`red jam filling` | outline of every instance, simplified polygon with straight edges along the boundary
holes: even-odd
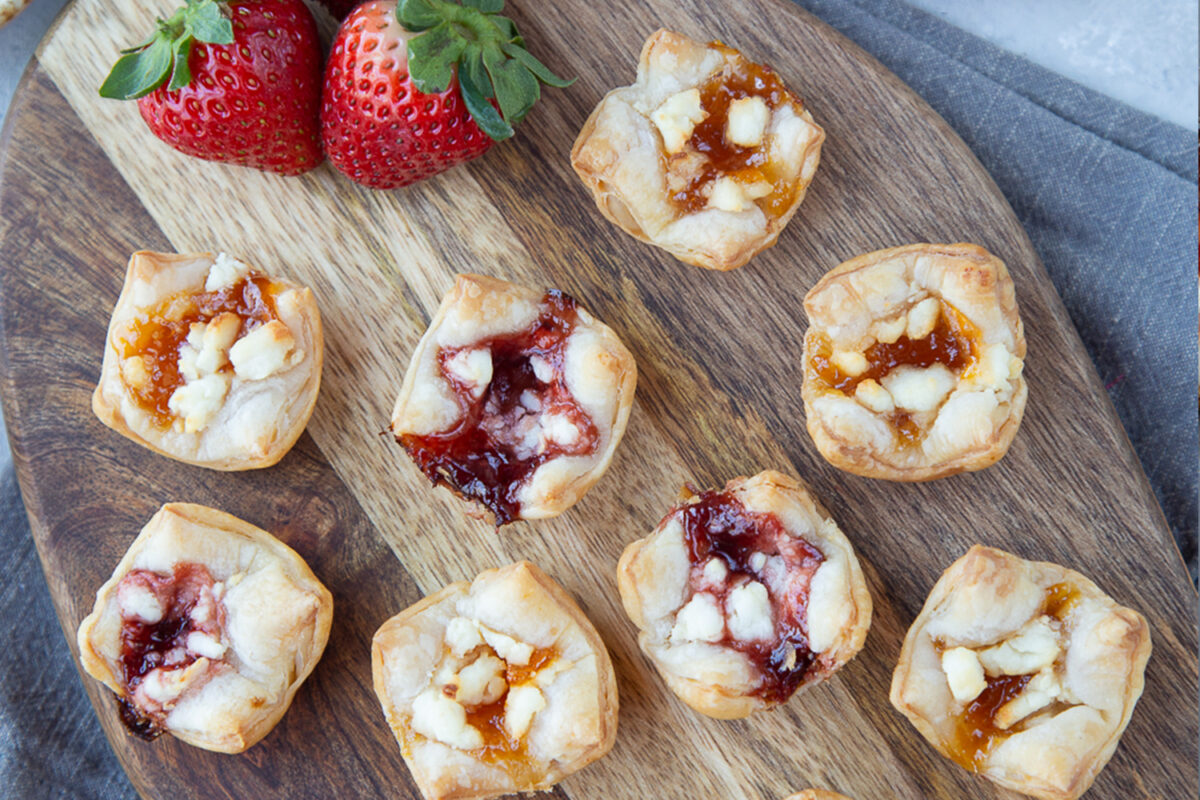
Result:
[[[163,611],[161,619],[151,624],[122,610],[121,653],[122,680],[128,698],[132,698],[147,675],[154,670],[178,670],[186,668],[197,660],[197,655],[189,651],[186,645],[188,635],[195,631],[213,632],[221,627],[221,605],[217,603],[207,623],[198,623],[191,615],[205,594],[210,600],[214,581],[207,569],[201,564],[185,563],[176,566],[172,574],[166,575],[146,570],[133,570],[122,579],[121,584],[137,584],[154,595]],[[122,704],[122,718],[133,733],[151,739],[162,733],[155,716],[126,700]]]
[[[715,178],[727,175],[751,184],[764,178],[773,184],[773,192],[761,201],[772,215],[779,216],[790,204],[795,191],[785,176],[778,174],[777,166],[769,161],[767,147],[744,147],[728,141],[725,135],[730,107],[735,100],[747,97],[761,97],[772,110],[791,101],[799,110],[803,104],[796,96],[790,93],[772,70],[739,57],[735,59],[736,65],[727,65],[700,87],[701,108],[709,115],[694,127],[688,148],[703,154],[707,159],[703,167],[682,190],[671,196],[672,202],[683,211],[692,213],[707,207],[708,197],[704,190]],[[737,56],[737,51],[713,43],[729,53]]]
[[[192,324],[208,322],[223,313],[234,313],[243,320],[237,338],[277,317],[273,296],[277,290],[268,277],[253,271],[248,276],[227,287],[212,292],[182,293],[169,297],[155,308],[140,311],[125,327],[118,336],[122,359],[141,356],[150,377],[146,385],[128,387],[138,404],[152,413],[160,427],[169,425],[174,416],[167,405],[171,396],[185,381],[178,368],[180,346],[186,341]]]
[[[680,514],[692,564],[690,586],[693,591],[713,594],[723,611],[730,590],[750,580],[758,581],[766,587],[774,613],[775,636],[770,640],[741,641],[733,637],[727,629],[718,644],[742,652],[757,669],[762,679],[753,693],[769,703],[785,702],[804,680],[817,657],[809,648],[807,636],[807,608],[812,577],[825,558],[821,552],[803,540],[789,535],[777,517],[771,514],[750,512],[732,493],[708,491],[699,494],[696,501],[682,506],[674,513]],[[779,597],[762,570],[757,570],[749,564],[754,553],[782,557],[786,571],[785,589]],[[722,559],[728,571],[722,588],[714,589],[703,576],[704,567],[713,557]]]
[[[544,296],[540,315],[527,330],[485,339],[463,348],[442,348],[438,353],[439,372],[452,388],[462,413],[457,423],[448,430],[430,435],[405,434],[397,437],[418,466],[435,484],[444,484],[463,497],[477,501],[493,513],[497,527],[520,518],[521,504],[518,496],[523,484],[542,464],[561,456],[585,455],[594,452],[600,435],[591,419],[575,402],[566,384],[564,364],[567,341],[577,321],[577,304],[572,298],[554,289]],[[447,368],[447,363],[462,351],[489,349],[492,363],[492,380],[479,397]],[[521,433],[540,418],[553,414],[567,418],[579,433],[570,445],[548,439],[531,449]],[[547,382],[539,379],[531,359],[540,358],[553,374]],[[536,410],[529,409],[529,392],[536,400]]]

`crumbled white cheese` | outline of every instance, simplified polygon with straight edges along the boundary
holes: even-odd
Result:
[[[854,395],[856,400],[865,407],[877,413],[890,413],[895,407],[892,397],[886,389],[873,379],[866,379],[857,384]]]
[[[460,350],[452,357],[445,362],[445,368],[454,377],[468,387],[475,398],[481,397],[493,378],[493,364],[489,348],[477,348]]]
[[[471,750],[483,746],[483,740],[480,732],[467,723],[465,709],[436,688],[428,688],[414,699],[413,705],[412,728],[416,733],[460,750]]]
[[[533,685],[523,684],[510,688],[505,701],[504,723],[506,731],[511,738],[519,739],[525,735],[531,726],[535,715],[546,707],[546,701],[540,690]]]
[[[287,357],[295,349],[296,343],[292,333],[281,320],[271,320],[246,334],[229,348],[229,359],[237,375],[246,380],[260,380],[268,377],[295,362]]]
[[[1038,671],[1053,664],[1060,653],[1058,634],[1048,617],[1044,616],[1032,620],[1009,639],[979,652],[979,660],[989,675],[1023,675]]]
[[[703,576],[706,583],[710,586],[715,587],[719,587],[723,586],[728,573],[728,569],[723,559],[716,557],[708,559],[703,569]]]
[[[907,324],[907,316],[901,315],[887,320],[879,320],[873,323],[870,328],[871,335],[879,342],[888,343],[893,343],[906,332]]]
[[[202,657],[185,669],[154,669],[145,675],[136,692],[159,706],[168,707],[181,697],[190,685],[207,672],[208,660]],[[169,657],[165,663],[171,663]]]
[[[913,412],[934,411],[954,388],[957,382],[955,375],[944,365],[937,363],[925,368],[920,368],[904,365],[895,368],[882,378],[881,383],[891,396],[896,407]]]
[[[1012,362],[1016,360],[1019,376],[1020,360],[1010,355],[1003,343],[995,343],[984,348],[978,360],[971,371],[972,382],[990,389],[999,389],[1004,388],[1010,379],[1012,372]]]
[[[445,641],[455,656],[462,657],[476,647],[484,643],[478,627],[474,621],[464,617],[455,617],[448,623],[445,633]]]
[[[708,207],[724,211],[736,213],[748,210],[754,207],[752,199],[747,195],[743,185],[733,178],[728,176],[723,176],[711,181]]]
[[[716,642],[724,636],[724,619],[714,597],[707,593],[697,593],[677,614],[670,638],[672,642],[695,641]]]
[[[864,353],[856,351],[838,350],[831,355],[830,362],[844,374],[851,377],[856,377],[869,369],[869,363]]]
[[[233,285],[246,276],[249,271],[249,266],[221,252],[217,255],[206,279],[204,291],[213,292]]]
[[[771,638],[774,634],[775,628],[769,596],[766,587],[757,581],[750,581],[733,589],[729,594],[727,602],[729,632],[732,636],[741,641],[751,641]]]
[[[528,411],[533,412],[537,412],[541,410],[541,401],[537,393],[530,389],[527,389],[520,394],[519,401],[522,407]]]
[[[194,371],[200,376],[217,372],[226,363],[229,349],[236,338],[241,326],[241,319],[235,314],[227,312],[219,315],[211,320],[204,326],[199,347],[194,359]],[[184,349],[192,350],[190,342],[181,345],[181,362]]]
[[[994,721],[998,729],[1005,730],[1055,701],[1064,693],[1052,667],[1047,667],[1033,676],[1018,695],[995,712]]]
[[[757,552],[752,553],[748,561],[750,568],[757,573],[761,573],[766,565],[768,560],[765,553],[755,551]]]
[[[157,596],[143,583],[126,580],[119,584],[117,592],[118,604],[123,617],[139,619],[143,622],[152,624],[160,621],[164,615],[164,610]]]
[[[186,648],[193,653],[214,660],[222,658],[226,650],[226,646],[210,635],[201,631],[192,631],[186,638]]]
[[[543,357],[536,355],[530,355],[529,362],[531,367],[537,380],[543,383],[549,383],[553,380],[555,372],[551,364]]]
[[[693,134],[695,126],[709,115],[701,108],[701,99],[699,89],[693,88],[673,95],[661,104],[650,116],[651,121],[655,124],[662,136],[665,151],[669,154],[681,152]]]
[[[578,428],[567,416],[560,414],[547,414],[541,420],[544,441],[552,441],[558,444],[569,446],[577,441],[580,433]]]
[[[744,147],[758,147],[762,142],[770,117],[770,111],[765,100],[758,96],[750,96],[736,99],[730,103],[727,115],[725,137],[734,144]]]
[[[484,653],[472,663],[462,668],[450,683],[457,687],[453,694],[453,700],[466,707],[482,705],[494,702],[502,696],[507,686],[505,679],[505,663],[498,658],[488,653]]]
[[[513,665],[523,666],[528,664],[534,648],[529,644],[520,642],[509,636],[480,625],[479,630],[489,646],[507,663]]]
[[[135,355],[121,360],[121,374],[126,385],[135,389],[141,389],[148,388],[150,384],[150,375],[143,357]]]
[[[168,409],[181,421],[184,432],[191,433],[202,431],[213,417],[220,411],[229,387],[228,378],[222,374],[211,374],[185,384],[174,391],[168,400]]]
[[[941,665],[946,676],[950,690],[956,701],[966,703],[975,699],[986,687],[986,680],[983,669],[975,652],[965,647],[956,647],[947,650],[942,654]]]
[[[551,685],[560,673],[566,672],[574,666],[575,662],[560,657],[556,657],[536,672],[533,678],[533,682],[541,688],[545,688]]]
[[[929,297],[916,304],[908,313],[906,329],[906,335],[910,340],[919,341],[928,336],[935,328],[941,312],[941,306],[940,301],[933,297]]]

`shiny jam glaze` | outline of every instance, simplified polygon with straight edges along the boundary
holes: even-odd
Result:
[[[775,634],[774,639],[746,642],[733,638],[727,630],[718,644],[743,653],[758,671],[761,679],[753,694],[770,703],[785,702],[804,680],[817,657],[807,646],[807,611],[809,588],[813,574],[824,560],[823,554],[810,544],[789,534],[774,514],[749,512],[732,492],[705,491],[672,512],[680,517],[692,565],[690,585],[693,592],[702,591],[712,594],[723,610],[730,590],[749,580],[756,580],[767,588],[774,614]],[[754,553],[782,557],[787,567],[788,579],[784,597],[776,596],[762,573],[751,567],[749,562]],[[712,589],[703,579],[703,568],[714,556],[725,563],[728,573],[722,589]]]
[[[485,763],[501,765],[517,783],[528,785],[536,781],[527,761],[525,738],[511,739],[504,726],[506,693],[493,703],[467,708],[467,722],[479,731],[484,742],[482,747],[469,751],[474,757]],[[505,681],[510,686],[525,682],[556,657],[554,649],[534,649],[527,665],[506,664]]]
[[[729,142],[725,137],[730,105],[734,100],[752,96],[762,97],[771,111],[788,102],[793,104],[798,115],[804,103],[789,91],[772,70],[749,61],[732,49],[715,42],[709,45],[718,48],[734,58],[700,87],[701,107],[709,116],[696,125],[685,152],[693,150],[707,156],[707,162],[682,190],[672,195],[671,200],[676,207],[689,214],[707,207],[708,200],[704,190],[716,177],[728,175],[748,184],[764,179],[772,183],[774,188],[771,194],[756,202],[771,215],[779,216],[789,207],[794,196],[794,188],[786,176],[779,174],[778,166],[769,160],[766,142],[758,147],[743,147]]]
[[[1076,587],[1068,583],[1063,582],[1050,586],[1046,591],[1046,596],[1043,602],[1042,614],[1061,621],[1079,599],[1080,593]]]
[[[122,579],[122,583],[140,583],[154,594],[165,611],[160,621],[150,624],[122,612],[121,645],[121,678],[128,698],[133,696],[147,674],[155,669],[170,670],[184,669],[196,661],[197,656],[186,649],[187,635],[200,629],[190,615],[207,589],[210,593],[215,582],[205,566],[193,563],[184,563],[176,566],[170,575],[143,570],[133,570]],[[126,700],[122,701],[121,716],[130,731],[144,738],[154,738],[161,732],[156,720]],[[218,604],[218,618],[211,627],[220,627],[219,611],[222,607]]]
[[[577,321],[577,304],[571,297],[553,289],[544,296],[540,315],[526,331],[484,339],[465,348],[442,348],[438,353],[439,372],[453,389],[462,412],[458,422],[446,431],[424,436],[404,434],[397,438],[426,476],[436,484],[445,484],[463,497],[477,501],[493,513],[497,527],[520,518],[521,505],[517,495],[525,482],[542,464],[557,457],[591,454],[597,446],[599,434],[590,417],[575,402],[566,384],[564,365],[567,341]],[[580,433],[574,443],[567,446],[551,440],[540,453],[524,454],[518,442],[505,435],[512,427],[505,422],[525,416],[520,399],[528,389],[540,398],[541,414],[553,413],[567,417]],[[492,380],[479,399],[445,365],[462,350],[490,349],[492,364]],[[553,370],[553,377],[546,384],[538,379],[530,361],[534,355],[544,360]]]
[[[1002,730],[995,725],[995,717],[1000,708],[1020,694],[1033,676],[1027,674],[1016,676],[988,676],[986,688],[964,710],[958,719],[954,736],[949,749],[950,756],[963,767],[977,773],[983,766],[992,748],[1010,735],[1010,731]]]
[[[159,427],[168,427],[174,417],[168,406],[169,397],[185,382],[179,371],[179,348],[186,341],[192,324],[208,322],[222,313],[234,313],[242,319],[237,339],[259,326],[277,318],[274,300],[278,288],[268,277],[256,272],[251,273],[233,285],[213,292],[179,293],[164,300],[157,307],[140,310],[135,318],[126,324],[116,337],[121,358],[143,357],[149,374],[149,385],[145,387],[127,386],[140,407],[152,413]],[[223,370],[232,369],[227,363]]]
[[[923,339],[913,341],[903,334],[893,343],[875,342],[864,352],[868,365],[867,370],[858,376],[848,376],[831,362],[831,345],[825,340],[811,359],[818,377],[829,386],[847,395],[853,395],[858,384],[868,379],[879,380],[895,368],[902,365],[924,368],[940,363],[955,373],[964,372],[976,359],[975,344],[980,335],[979,330],[956,310],[943,303],[935,329]]]

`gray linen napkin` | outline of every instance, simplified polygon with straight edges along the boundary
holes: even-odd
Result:
[[[919,93],[950,123],[991,173],[1027,229],[1106,384],[1192,570],[1196,570],[1197,425],[1196,142],[1193,132],[1132,110],[898,2],[886,0],[796,0],[871,53]],[[0,769],[6,798],[132,798],[136,796],[106,743],[78,679],[51,606],[5,449],[0,467],[0,614],[10,625],[0,633]]]

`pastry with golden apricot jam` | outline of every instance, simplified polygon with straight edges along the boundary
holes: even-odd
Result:
[[[810,320],[803,347],[804,380],[802,390],[808,430],[820,453],[835,466],[858,475],[897,481],[922,481],[985,468],[1004,456],[1021,422],[1028,390],[1022,374],[1026,345],[1012,282],[1003,262],[972,244],[917,244],[874,252],[847,261],[826,274],[808,293],[803,304]]]
[[[1139,613],[1119,605],[1082,574],[1052,563],[1027,561],[1003,551],[976,545],[942,574],[906,635],[891,686],[891,702],[937,750],[963,767],[1009,789],[1045,800],[1073,800],[1085,792],[1113,753],[1143,690],[1143,672],[1151,650],[1148,624]]]
[[[476,798],[545,790],[609,752],[616,737],[618,711],[617,683],[609,655],[595,628],[565,590],[534,565],[524,561],[483,572],[471,582],[454,582],[385,622],[373,637],[372,656],[374,686],[386,718],[399,743],[404,758],[425,800]]]
[[[415,350],[392,414],[391,431],[428,479],[479,505],[499,526],[520,519],[555,517],[575,503],[604,473],[623,434],[632,405],[637,373],[635,360],[616,335],[561,291],[536,292],[496,278],[459,274]]]
[[[83,670],[110,688],[120,700],[122,718],[133,733],[152,739],[164,731],[202,749],[226,753],[240,753],[266,736],[286,712],[297,690],[319,661],[327,641],[332,620],[332,597],[297,553],[265,531],[221,511],[199,505],[175,503],[164,505],[149,521],[97,595],[96,604],[77,632]]]
[[[658,30],[643,44],[635,84],[609,91],[585,123],[572,149],[571,162],[606,218],[636,238],[662,248],[686,263],[714,270],[730,270],[741,266],[757,253],[772,246],[801,203],[817,169],[824,135],[799,97],[770,68],[752,62],[736,50],[717,42],[705,44],[668,30]]]
[[[857,557],[844,535],[797,481],[771,470],[749,478],[734,478],[723,490],[694,493],[670,511],[650,536],[627,546],[617,568],[618,585],[626,612],[639,629],[639,643],[675,695],[697,711],[716,718],[740,718],[787,701],[795,692],[828,678],[861,650],[870,624],[872,604]]]
[[[93,411],[104,424],[151,450],[180,461],[217,470],[232,471],[268,467],[282,459],[302,433],[314,408],[319,389],[323,356],[323,337],[317,303],[311,290],[268,275],[224,253],[170,254],[139,251],[131,257],[123,287],[108,328],[101,376],[93,397]]]

